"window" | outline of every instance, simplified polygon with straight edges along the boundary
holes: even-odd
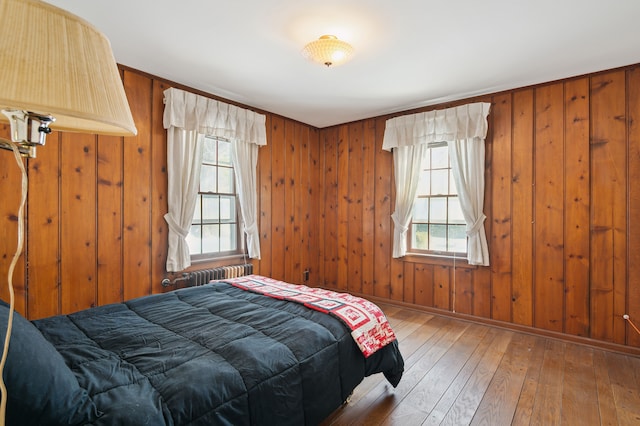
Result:
[[[414,206],[412,222],[409,234],[409,251],[420,253],[443,255],[466,255],[467,245],[466,226],[460,205],[450,163],[448,147],[446,143],[430,144],[422,164],[416,202]]]
[[[198,198],[193,220],[187,240],[192,259],[200,259],[239,253],[243,249],[240,235],[239,216],[237,206],[234,172],[231,157],[231,142],[211,137],[205,137]]]

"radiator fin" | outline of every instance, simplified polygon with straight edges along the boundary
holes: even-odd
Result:
[[[216,268],[199,270],[190,272],[187,281],[189,286],[198,286],[206,284],[212,280],[216,280],[239,277],[253,274],[253,264],[242,264],[240,265],[233,265],[217,267]]]

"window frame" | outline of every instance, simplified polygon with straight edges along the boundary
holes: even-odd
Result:
[[[194,226],[200,226],[200,235],[199,240],[201,251],[204,249],[203,244],[204,240],[203,235],[205,225],[214,225],[235,224],[235,236],[236,248],[232,250],[191,253],[191,244],[190,247],[190,257],[192,262],[202,262],[219,260],[219,259],[246,255],[246,245],[241,212],[237,191],[237,185],[234,167],[230,159],[227,164],[219,164],[219,143],[222,142],[232,144],[229,140],[221,137],[205,135],[203,138],[203,143],[210,143],[207,141],[215,141],[216,159],[215,163],[207,160],[203,154],[202,167],[216,167],[216,191],[203,191],[202,184],[202,169],[200,175],[200,181],[198,191],[198,199],[192,220],[189,234],[191,235]],[[231,192],[220,192],[219,183],[220,169],[230,169],[231,173],[231,184],[233,188]],[[218,197],[218,210],[217,219],[205,219],[205,199]],[[224,219],[220,217],[221,203],[222,198],[233,199],[232,203],[235,214],[235,220],[231,219]],[[218,227],[218,240],[220,241],[221,230]]]
[[[466,260],[467,256],[468,238],[465,231],[465,237],[464,241],[465,247],[465,252],[458,251],[438,250],[421,249],[413,246],[414,238],[414,225],[416,225],[415,216],[415,209],[420,198],[429,200],[441,198],[445,198],[445,214],[446,220],[443,222],[437,222],[431,221],[429,217],[424,221],[417,222],[417,224],[425,225],[429,227],[433,225],[444,225],[446,234],[445,241],[448,247],[450,245],[449,232],[451,226],[462,227],[467,227],[461,210],[458,191],[455,189],[455,196],[451,187],[455,188],[455,183],[452,173],[451,166],[451,159],[447,149],[447,194],[434,194],[422,195],[417,193],[413,208],[412,217],[407,234],[407,255],[423,257]],[[459,209],[459,214],[461,216],[461,221],[455,223],[450,221],[449,211],[450,205],[448,200],[455,197]],[[448,147],[448,142],[432,142],[427,145],[428,149],[429,160],[432,158],[431,153],[433,149]],[[446,170],[442,167],[434,168],[427,164],[424,158],[421,167],[421,178],[423,172],[426,171],[431,175],[434,170]],[[431,183],[431,179],[429,179],[429,184]]]

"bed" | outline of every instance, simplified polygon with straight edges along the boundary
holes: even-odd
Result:
[[[75,313],[28,321],[16,313],[8,360],[4,375],[8,390],[7,425],[74,424],[115,425],[233,425],[267,424],[292,425],[317,424],[342,405],[365,376],[381,372],[394,388],[401,379],[404,365],[396,339],[367,356],[352,337],[353,331],[336,317],[283,298],[271,297],[222,281],[89,309]],[[0,308],[0,327],[5,328],[9,309],[4,302]]]

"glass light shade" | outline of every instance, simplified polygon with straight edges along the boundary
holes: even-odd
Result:
[[[23,110],[52,116],[56,119],[51,125],[51,129],[123,136],[131,136],[137,133],[117,66],[108,39],[89,23],[59,8],[38,0],[0,0],[0,56],[2,60],[2,71],[0,75],[0,110]],[[1,113],[0,119],[7,120]]]
[[[353,52],[353,47],[348,43],[339,39],[332,35],[322,35],[319,39],[309,43],[304,47],[302,52],[303,56],[314,61],[325,65],[328,67],[332,65],[338,65],[347,61],[351,56]]]

